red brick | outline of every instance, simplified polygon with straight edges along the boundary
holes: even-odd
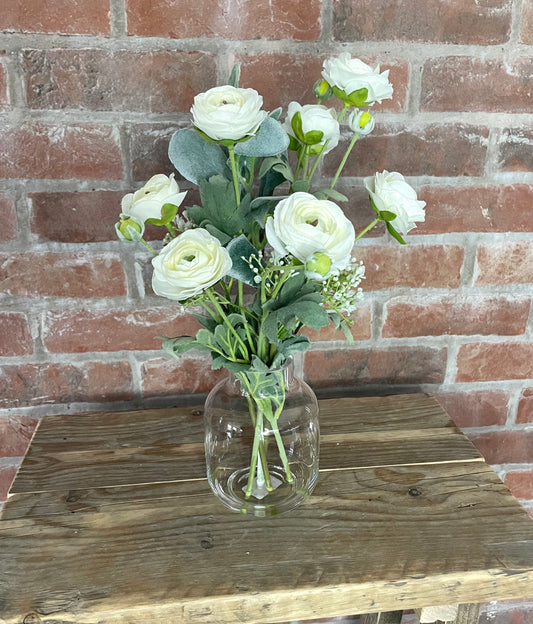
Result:
[[[168,37],[178,39],[205,37],[236,40],[255,39],[266,39],[317,40],[321,32],[321,4],[319,0],[301,0],[296,3],[291,0],[257,0],[252,3],[243,3],[239,0],[228,0],[223,6],[216,0],[193,3],[183,0],[154,0],[148,4],[143,0],[127,0],[127,14],[128,34],[133,35]]]
[[[0,466],[0,501],[4,501],[7,499],[7,495],[17,472],[17,466]]]
[[[354,340],[365,340],[371,338],[372,330],[372,312],[371,305],[367,303],[361,303],[360,307],[352,314],[350,318],[354,322],[351,328],[351,333]],[[302,333],[309,337],[312,342],[329,341],[341,341],[346,342],[345,334],[340,330],[336,330],[331,324],[319,330],[314,330],[310,328],[305,328]]]
[[[305,355],[305,376],[314,387],[350,387],[368,384],[403,384],[442,383],[445,374],[447,354],[445,349],[436,349],[417,347],[403,347],[384,349],[349,349],[322,351],[308,351]]]
[[[8,108],[9,104],[9,100],[7,90],[7,78],[5,70],[2,64],[0,64],[0,110]]]
[[[44,2],[36,5],[25,0],[3,0],[0,16],[0,30],[11,32],[43,32],[73,34],[109,34],[110,30],[109,17],[109,0],[77,0],[73,2],[69,0],[55,0],[51,2]]]
[[[502,241],[497,243],[480,245],[477,252],[477,272],[476,285],[527,283],[533,282],[533,243],[526,241]]]
[[[434,394],[435,398],[459,427],[479,427],[506,424],[509,395],[505,391],[494,390],[485,390],[483,391],[446,393]]]
[[[417,299],[412,296],[394,298],[386,304],[386,316],[383,329],[383,337],[402,337],[450,335],[471,335],[475,334],[486,335],[516,335],[525,333],[531,307],[529,299],[475,296],[459,297],[446,297],[438,299]]]
[[[65,179],[71,178],[88,179],[121,179],[123,174],[121,155],[118,142],[118,135],[113,128],[104,126],[77,125],[73,126],[56,126],[41,124],[25,124],[19,127],[4,129],[0,134],[0,142],[3,148],[0,154],[0,177],[10,178]]]
[[[129,133],[130,151],[131,155],[133,179],[144,183],[154,175],[161,173],[168,175],[176,172],[168,157],[168,147],[171,136],[179,129],[176,125],[140,124],[132,127]],[[178,180],[181,188],[181,182],[179,174],[176,179]]]
[[[512,171],[529,172],[533,171],[533,128],[523,126],[521,127],[505,128],[502,132],[499,142],[499,166],[502,171]]]
[[[51,296],[56,297],[78,297],[82,298],[93,297],[120,296],[126,295],[126,279],[118,258],[115,254],[103,254],[35,253],[13,255],[0,255],[0,278],[1,292],[13,295],[33,297]]]
[[[387,123],[378,126],[371,135],[358,141],[343,170],[344,176],[371,176],[377,171],[398,171],[407,176],[483,176],[488,143],[488,129],[481,126],[432,124],[425,126],[405,126]],[[333,176],[339,165],[347,145],[341,142],[338,148],[330,153],[326,159],[324,170],[325,175]]]
[[[0,325],[2,329],[0,336],[0,356],[16,356],[29,354],[33,353],[33,343],[27,320],[24,314],[13,312],[0,312]]]
[[[504,342],[502,343],[477,343],[461,345],[459,351],[457,359],[457,376],[456,381],[462,382],[489,381],[511,379],[527,379],[533,377],[533,344]]]
[[[508,431],[490,432],[478,434],[468,434],[468,436],[490,465],[491,464],[518,463],[533,463],[533,430],[529,431]]]
[[[515,60],[512,65],[501,60],[486,60],[461,56],[432,59],[426,62],[422,76],[422,87],[421,110],[438,112],[451,111],[460,111],[522,113],[530,112],[533,102],[533,76],[531,72],[531,60],[527,58]]]
[[[35,193],[29,194],[32,204],[32,232],[42,240],[62,242],[82,243],[115,240],[117,238],[114,225],[119,219],[121,200],[127,191],[92,191],[90,192],[73,192]]]
[[[178,361],[173,358],[160,358],[148,361],[141,366],[142,388],[144,397],[157,396],[204,393],[209,392],[216,383],[228,374],[225,370],[212,371],[211,366],[211,358],[204,356],[194,357],[186,354]]]
[[[18,229],[17,220],[14,202],[8,197],[0,195],[0,242],[3,242],[15,239],[18,233]]]
[[[511,491],[516,498],[523,499],[533,499],[533,471],[530,470],[526,471],[522,471],[510,472],[505,476],[504,483]]]
[[[517,413],[516,422],[520,424],[533,423],[533,387],[524,389],[518,406]]]
[[[154,112],[188,112],[196,94],[215,85],[216,79],[213,56],[199,52],[164,51],[135,53],[122,50],[115,52],[99,49],[70,50],[66,49],[48,50],[24,50],[22,60],[28,104],[31,109],[59,109],[70,108],[79,109]]]
[[[480,615],[479,624],[531,624],[533,621],[533,608],[526,606],[523,607],[511,608],[495,613],[491,612]],[[529,509],[529,513],[533,512],[533,509]],[[517,603],[521,601],[513,601]]]
[[[254,88],[263,96],[265,109],[272,110],[280,106],[284,108],[283,121],[289,103],[294,100],[302,104],[317,103],[312,88],[314,83],[321,78],[322,64],[325,57],[313,55],[286,55],[278,53],[264,54],[249,56],[244,54],[238,55],[236,60],[242,63],[241,86]],[[382,70],[390,69],[389,77],[394,87],[394,96],[392,100],[386,100],[379,106],[379,110],[391,110],[397,112],[405,110],[407,99],[407,88],[409,77],[409,66],[404,60],[387,59],[386,65],[382,63]],[[365,57],[365,61],[374,65],[378,63],[380,59]],[[333,99],[323,104],[334,106],[337,101]]]
[[[366,272],[366,278],[362,284],[364,291],[380,290],[397,286],[406,286],[416,288],[457,288],[460,284],[460,277],[464,251],[462,247],[451,245],[409,245],[409,240],[407,245],[401,246],[397,244],[391,245],[362,246],[356,247],[355,254],[356,258],[364,261]]]
[[[0,457],[17,457],[24,456],[31,440],[34,431],[38,423],[37,419],[25,416],[7,416],[0,419]]]
[[[0,407],[7,408],[36,405],[61,403],[123,400],[132,396],[131,387],[131,375],[128,362],[116,363],[89,363],[78,365],[54,363],[10,365],[0,366]]]
[[[418,195],[419,199],[426,201],[426,221],[418,224],[416,228],[410,234],[435,234],[453,232],[533,232],[533,186],[519,184],[507,186],[502,185],[485,187],[479,186],[427,186],[419,189]]]
[[[481,3],[475,0],[449,0],[445,2],[438,0],[360,0],[356,3],[350,0],[334,0],[334,17],[333,30],[335,39],[340,41],[395,40],[458,44],[476,44],[485,45],[502,43],[508,40],[511,26],[511,0],[493,0]]]
[[[533,4],[530,2],[524,2],[522,6],[522,14],[520,24],[521,24],[520,37],[520,41],[525,44],[533,45]]]
[[[43,338],[46,348],[52,352],[66,352],[77,353],[99,351],[145,350],[155,350],[160,348],[162,341],[155,337],[164,335],[171,337],[185,335],[194,335],[200,327],[191,315],[178,315],[176,306],[143,310],[100,310],[60,311],[47,313],[44,320]]]

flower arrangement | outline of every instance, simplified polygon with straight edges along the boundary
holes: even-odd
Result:
[[[235,66],[227,85],[215,87],[196,96],[191,110],[193,127],[176,131],[170,142],[169,157],[179,174],[200,188],[201,205],[182,206],[187,193],[181,192],[173,176],[155,175],[141,189],[124,197],[117,233],[121,240],[142,242],[153,254],[153,292],[190,308],[202,327],[196,335],[165,338],[162,348],[176,358],[191,348],[211,353],[213,369],[224,367],[237,376],[251,398],[253,423],[266,421],[274,431],[286,397],[282,378],[267,374],[278,369],[292,354],[308,349],[309,340],[301,328],[319,329],[331,323],[350,339],[351,316],[362,296],[360,285],[365,267],[352,256],[356,241],[382,220],[393,238],[404,244],[404,237],[424,216],[424,205],[400,173],[384,171],[364,180],[376,218],[358,234],[338,204],[349,200],[334,188],[357,139],[371,133],[376,121],[367,109],[392,97],[393,89],[387,74],[345,54],[324,61],[322,76],[314,85],[317,104],[290,103],[283,123],[281,109],[264,112],[262,98],[255,90],[239,88],[240,68]],[[327,187],[315,183],[315,173],[326,156],[337,147],[345,117],[352,136],[338,169]],[[246,496],[257,494],[257,482],[269,483],[260,428],[257,424]],[[163,248],[158,252],[142,237],[147,223],[167,228]],[[281,444],[277,442],[288,482],[292,474]],[[341,104],[335,108],[322,104],[333,98]]]

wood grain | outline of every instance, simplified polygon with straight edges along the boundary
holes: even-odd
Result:
[[[277,518],[251,518],[228,512],[210,492],[204,476],[201,415],[188,408],[96,415],[96,425],[88,416],[55,417],[42,421],[4,509],[0,529],[0,624],[16,624],[34,619],[35,623],[118,624],[195,623],[214,624],[282,622],[363,613],[389,612],[438,604],[481,602],[530,595],[533,578],[533,522],[489,467],[436,403],[424,394],[395,397],[331,400],[321,403],[322,437],[321,473],[315,492],[303,506]]]

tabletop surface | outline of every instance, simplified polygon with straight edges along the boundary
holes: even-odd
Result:
[[[271,518],[247,517],[226,510],[211,493],[205,479],[202,409],[197,407],[47,417],[42,420],[13,485],[0,522],[0,623],[124,624],[278,622],[447,604],[529,597],[533,594],[533,521],[433,398],[423,394],[380,397],[333,399],[320,401],[321,446],[319,483],[310,499],[294,511]]]

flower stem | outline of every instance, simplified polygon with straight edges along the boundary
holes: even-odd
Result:
[[[228,148],[231,165],[234,186],[237,206],[241,205],[240,204],[240,194],[238,174],[236,164],[234,150],[234,144],[228,145]]]
[[[363,236],[376,225],[380,220],[381,219],[377,218],[373,221],[360,232],[356,237],[354,243],[358,240]]]
[[[158,254],[156,250],[154,250],[154,248],[142,238],[141,237],[140,242],[155,256],[159,255]]]
[[[342,171],[350,153],[352,150],[359,135],[355,132],[350,143],[337,170],[333,179],[330,185],[330,189],[333,189]]]
[[[242,354],[245,359],[247,359],[249,354],[246,346],[227,317],[222,307],[210,288],[205,291],[209,299],[224,322],[228,328],[235,337],[241,349]]]

